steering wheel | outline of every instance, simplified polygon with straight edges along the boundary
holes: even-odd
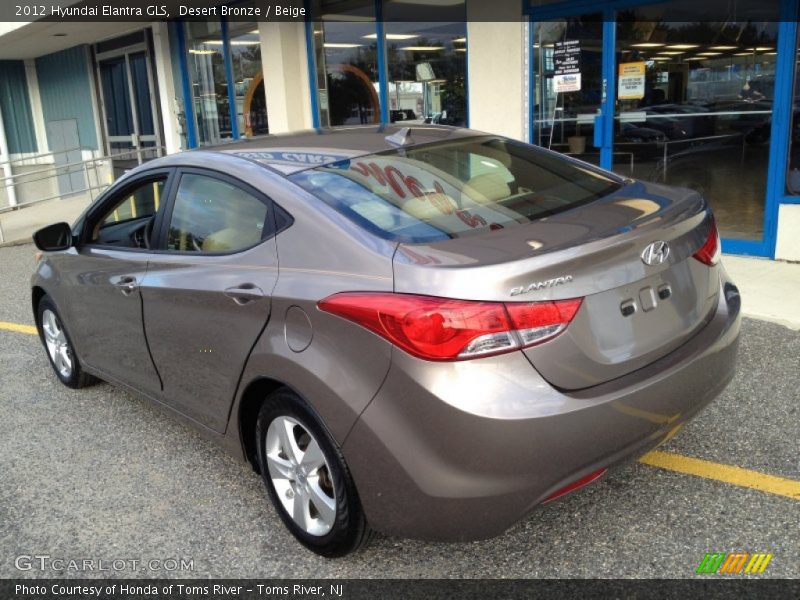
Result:
[[[153,216],[146,224],[143,231],[143,242],[146,249],[150,249],[151,245],[151,238],[154,226],[155,220],[155,216]]]

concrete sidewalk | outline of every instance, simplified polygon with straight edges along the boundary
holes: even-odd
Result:
[[[72,224],[90,202],[91,198],[87,192],[69,197],[51,200],[39,203],[33,206],[23,207],[11,211],[0,213],[0,230],[2,234],[2,243],[5,244],[30,242],[35,231],[47,225],[63,221]]]
[[[748,316],[774,322],[796,330],[800,330],[800,267],[800,263],[790,263],[742,256],[724,255],[722,261],[730,276],[741,292],[743,313]]]

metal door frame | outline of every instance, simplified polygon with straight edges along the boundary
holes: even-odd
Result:
[[[141,142],[154,142],[153,150],[160,154],[161,143],[160,110],[156,101],[153,71],[151,61],[152,57],[148,41],[148,36],[145,29],[143,42],[100,53],[96,53],[96,44],[93,48],[95,72],[98,82],[98,91],[103,120],[103,132],[105,140],[107,155],[114,155],[111,143],[129,142],[134,150],[142,149]],[[134,133],[130,136],[110,136],[107,129],[107,122],[106,99],[104,93],[101,66],[101,61],[123,57],[124,61]],[[146,135],[141,135],[136,104],[136,98],[130,62],[130,55],[144,53],[147,75],[148,93],[150,101],[154,133]],[[142,152],[137,152],[138,163],[142,164]]]

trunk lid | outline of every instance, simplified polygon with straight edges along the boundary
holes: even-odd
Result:
[[[567,329],[559,337],[522,351],[541,375],[554,386],[565,389],[580,389],[619,377],[653,362],[681,345],[707,322],[715,307],[719,288],[717,267],[710,267],[691,257],[705,242],[712,222],[705,201],[695,191],[630,181],[613,194],[591,203],[527,224],[426,244],[399,244],[394,260],[395,292],[515,303],[583,297],[583,303]],[[666,242],[670,250],[662,264],[646,264],[641,254],[651,243]]]

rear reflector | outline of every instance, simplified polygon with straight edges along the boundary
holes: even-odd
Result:
[[[608,469],[603,468],[575,481],[564,487],[558,490],[546,498],[542,503],[547,503],[578,489],[582,488],[602,476]]]
[[[711,227],[707,236],[706,240],[701,248],[693,254],[694,258],[709,266],[716,265],[719,261],[721,252],[719,235],[713,215],[711,218]]]
[[[525,303],[512,303],[469,301],[415,295],[386,293],[355,292],[336,294],[318,302],[319,309],[352,321],[376,333],[414,356],[428,360],[441,361],[463,360],[498,354],[534,345],[555,337],[565,329],[581,305],[581,299]]]

